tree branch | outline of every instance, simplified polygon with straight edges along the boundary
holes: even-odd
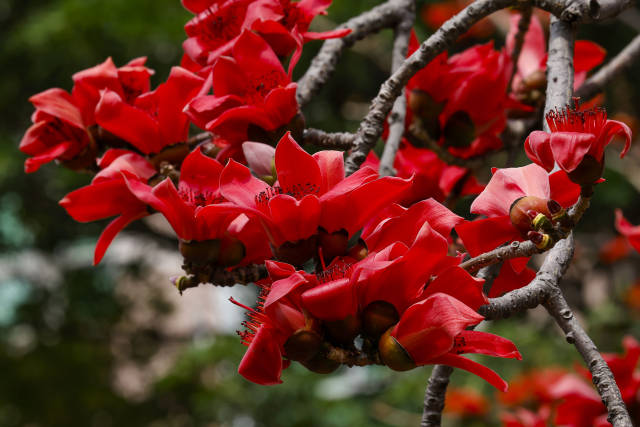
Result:
[[[339,58],[344,49],[351,46],[357,41],[372,33],[378,32],[382,29],[394,26],[402,18],[402,11],[398,6],[398,0],[388,0],[388,1],[350,20],[337,28],[349,28],[353,31],[343,38],[331,39],[324,42],[319,52],[314,58],[306,72],[299,80],[296,94],[298,103],[301,107],[307,104],[311,99],[329,79],[336,67]]]
[[[424,408],[421,423],[421,427],[435,427],[440,426],[441,422],[442,410],[444,409],[446,392],[450,377],[454,368],[444,365],[435,365],[433,369],[425,391]]]
[[[380,162],[379,171],[380,176],[386,176],[395,175],[395,171],[393,167],[394,161],[401,141],[404,133],[407,104],[403,91],[396,99],[390,115],[388,119],[389,133]],[[413,0],[407,0],[401,9],[403,13],[402,19],[395,29],[395,37],[392,58],[392,67],[391,71],[394,72],[402,65],[406,57],[411,31],[415,18],[415,4]]]
[[[577,321],[558,286],[554,286],[544,306],[549,313],[565,333],[567,342],[574,345],[584,360],[592,375],[592,380],[607,409],[609,422],[615,427],[632,427],[632,423],[611,370],[602,357],[596,346],[586,332]]]
[[[638,35],[617,55],[598,71],[585,81],[576,91],[576,95],[584,100],[589,100],[604,90],[605,86],[611,82],[615,78],[619,76],[623,71],[631,66],[640,56],[640,35]]]
[[[302,143],[315,145],[325,149],[327,148],[331,148],[343,150],[349,150],[352,146],[355,136],[354,134],[346,132],[329,133],[322,130],[311,128],[309,128],[304,130]]]

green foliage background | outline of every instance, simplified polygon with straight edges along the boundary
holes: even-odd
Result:
[[[77,224],[56,204],[67,192],[87,183],[90,179],[48,164],[35,174],[23,174],[23,156],[16,148],[33,112],[27,97],[50,87],[71,88],[71,74],[101,62],[109,55],[119,65],[137,56],[149,56],[148,65],[157,71],[152,81],[157,85],[180,60],[184,24],[191,15],[175,0],[0,0],[0,251],[0,426],[326,426],[417,425],[420,416],[422,397],[430,367],[399,374],[377,367],[367,368],[361,376],[344,369],[328,377],[311,374],[296,364],[285,372],[283,386],[261,388],[244,380],[234,372],[245,349],[235,336],[216,336],[212,333],[175,342],[158,326],[135,331],[130,337],[130,357],[141,370],[166,345],[178,345],[180,356],[167,374],[155,379],[145,395],[135,399],[125,397],[113,387],[113,369],[117,362],[110,342],[131,304],[115,295],[115,283],[125,272],[139,278],[136,286],[146,286],[147,272],[134,262],[123,267],[88,267],[86,262],[57,263],[59,277],[39,271],[39,259],[56,265],[58,255],[88,252],[105,223]],[[357,45],[342,58],[335,77],[305,111],[309,124],[329,130],[355,130],[358,113],[374,95],[387,74],[392,32],[386,31]],[[578,357],[547,321],[520,317],[491,326],[491,330],[514,340],[526,358],[523,362],[483,360],[507,378],[527,368],[570,363]],[[609,170],[582,228],[593,237],[584,247],[588,256],[613,232],[613,206],[622,207],[631,221],[640,223],[640,206],[637,189],[617,170]],[[638,317],[621,303],[621,296],[635,275],[633,267],[630,274],[615,275],[610,302],[583,313],[596,341],[607,351],[618,350],[623,333],[640,336]],[[608,102],[612,108],[635,115],[639,87],[631,77],[637,67],[610,89]],[[582,36],[598,40],[611,52],[617,52],[634,32],[611,25],[592,29]],[[339,23],[379,2],[371,0],[335,0],[328,19]],[[491,397],[495,391],[478,379],[460,371],[454,375],[454,383],[472,385]],[[166,316],[180,299],[167,300],[155,295],[154,316]],[[585,308],[577,280],[566,283],[576,307]],[[448,424],[483,425],[498,423],[495,410],[489,419],[475,422],[448,418]],[[296,72],[301,75],[320,43],[310,43]],[[140,222],[130,229],[151,236],[146,226]],[[175,248],[173,240],[158,238],[160,247]],[[595,265],[607,274],[614,274],[613,268]],[[420,26],[419,32],[422,37],[429,31]],[[318,24],[334,25],[325,20]]]

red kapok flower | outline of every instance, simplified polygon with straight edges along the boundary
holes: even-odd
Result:
[[[550,171],[554,168],[555,163],[568,174],[573,181],[581,185],[589,185],[595,183],[601,176],[604,165],[604,148],[610,143],[614,136],[622,136],[625,140],[625,145],[619,157],[624,157],[630,146],[632,136],[630,128],[626,124],[613,120],[607,120],[606,111],[602,108],[585,111],[579,111],[575,108],[566,107],[562,110],[551,111],[545,116],[551,132],[534,131],[528,136],[525,142],[525,150],[528,156],[532,161]]]
[[[132,104],[128,103],[126,98],[117,92],[108,88],[103,91],[95,112],[96,122],[103,128],[132,145],[145,154],[157,153],[169,145],[185,141],[188,134],[188,118],[182,111],[186,104],[202,91],[208,90],[208,86],[204,79],[180,67],[173,67],[167,81],[159,86],[156,90],[139,95]]]
[[[146,204],[140,201],[132,194],[127,185],[127,181],[146,183],[156,172],[153,166],[141,155],[124,150],[110,149],[98,162],[98,166],[103,169],[93,179],[90,185],[78,189],[68,194],[59,202],[76,221],[83,222],[94,221],[118,215],[105,229],[100,236],[97,243],[94,256],[94,264],[98,264],[112,241],[119,232],[130,223],[149,214]]]
[[[544,169],[534,163],[524,167],[493,170],[494,174],[482,193],[473,202],[470,209],[472,213],[485,215],[489,218],[476,220],[458,225],[456,229],[468,252],[473,257],[493,249],[509,241],[516,240],[520,241],[527,236],[529,231],[534,230],[534,219],[541,215],[551,220],[553,216],[549,207],[551,202],[555,209],[567,208],[577,201],[580,191],[579,186],[569,181],[566,173],[561,171],[548,175]],[[524,270],[529,258],[516,258],[508,260],[509,267],[505,266],[501,272],[513,280],[505,281],[499,278],[496,290],[492,292],[492,296],[526,285],[532,279],[531,272]]]
[[[622,210],[616,208],[615,215],[615,224],[617,231],[621,234],[626,237],[633,248],[640,252],[640,226],[633,226],[623,215]]]
[[[547,44],[545,38],[543,29],[538,18],[534,14],[531,18],[528,31],[527,31],[517,65],[517,71],[512,83],[512,87],[516,92],[516,96],[519,100],[528,104],[540,104],[543,98],[546,81]],[[590,41],[580,40],[575,42],[574,53],[574,89],[578,88],[584,81],[588,72],[595,67],[602,63],[606,55],[606,51],[600,46]],[[506,40],[506,50],[511,56],[515,46],[515,38],[518,31],[518,26],[521,15],[515,13],[510,15],[510,25]]]
[[[270,253],[266,237],[258,223],[249,219],[246,215],[227,209],[210,210],[208,216],[198,216],[197,213],[202,207],[215,205],[224,202],[219,190],[219,178],[223,167],[219,162],[201,153],[200,149],[196,149],[185,158],[180,168],[180,177],[177,188],[169,178],[152,187],[141,181],[133,180],[127,182],[130,190],[139,200],[163,214],[181,240],[181,251],[187,260],[194,260],[199,263],[215,263],[222,266],[230,266],[255,262],[262,262]],[[209,242],[210,246],[202,245],[196,242]]]
[[[232,48],[233,57],[224,56],[218,59],[212,70],[213,85],[216,94],[198,97],[189,103],[185,111],[192,121],[200,127],[216,133],[228,141],[238,144],[253,139],[248,136],[248,127],[262,129],[262,133],[275,130],[288,124],[298,112],[298,106],[295,98],[296,84],[291,81],[271,47],[259,36],[245,29]]]
[[[222,195],[245,213],[256,216],[262,220],[270,242],[279,254],[297,265],[317,254],[315,237],[322,227],[321,234],[345,233],[350,236],[360,229],[373,213],[398,199],[408,185],[408,180],[388,177],[377,179],[377,172],[369,168],[363,168],[345,179],[343,153],[336,151],[323,151],[310,155],[300,148],[288,132],[278,143],[275,153],[275,165],[278,181],[272,186],[253,176],[248,168],[234,161],[230,161],[221,173],[220,184]],[[210,208],[203,208],[200,214],[207,215]],[[288,258],[282,251],[289,252],[296,259]],[[317,244],[325,246],[321,235]],[[343,214],[348,210],[350,215]]]

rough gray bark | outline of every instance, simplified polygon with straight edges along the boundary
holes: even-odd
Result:
[[[388,176],[395,175],[395,171],[393,167],[394,162],[405,128],[405,121],[407,105],[406,98],[402,92],[396,99],[394,105],[388,119],[389,133],[380,162],[379,171],[380,176]],[[405,0],[403,9],[404,15],[400,22],[396,27],[394,44],[392,54],[392,72],[395,72],[402,64],[406,57],[411,31],[415,18],[415,5],[413,0]]]
[[[425,394],[423,415],[421,422],[421,427],[435,427],[441,425],[442,410],[444,409],[446,390],[449,383],[449,380],[454,368],[444,365],[434,365],[431,376],[428,382]]]
[[[329,133],[322,130],[311,128],[309,128],[304,130],[302,143],[307,144],[312,144],[321,147],[325,149],[330,148],[345,150],[350,149],[355,138],[354,134],[346,132]]]
[[[371,34],[386,28],[392,27],[398,23],[403,15],[397,0],[390,0],[350,20],[338,27],[353,29],[350,34],[342,38],[326,40],[322,47],[303,76],[299,80],[296,94],[298,103],[301,107],[308,103],[311,99],[329,79],[334,71],[341,53],[348,47],[352,46],[355,42]]]

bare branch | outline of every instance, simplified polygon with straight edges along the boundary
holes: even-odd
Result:
[[[574,345],[583,358],[592,375],[592,380],[607,409],[609,422],[615,427],[632,427],[632,423],[612,373],[592,340],[578,322],[566,301],[559,287],[555,286],[544,306],[565,333],[567,342]]]
[[[343,150],[348,150],[350,149],[355,138],[355,134],[344,132],[329,133],[318,129],[309,128],[304,130],[302,143],[311,144],[324,148],[324,149],[331,148]]]
[[[634,3],[630,0],[588,0],[589,8],[589,15],[592,20],[605,20],[616,16],[622,13],[622,12]]]
[[[544,252],[539,249],[530,241],[518,242],[520,241],[513,241],[508,245],[500,247],[472,258],[458,265],[470,273],[474,273],[484,267],[495,264],[507,259],[532,256],[537,253]]]
[[[308,69],[298,82],[297,93],[297,100],[300,107],[306,105],[311,99],[329,79],[334,71],[342,51],[368,35],[393,26],[401,20],[402,12],[398,6],[398,0],[388,0],[388,1],[350,20],[337,28],[349,28],[353,31],[348,35],[342,38],[327,40],[311,63]]]
[[[380,176],[386,176],[395,175],[395,171],[393,167],[394,160],[404,133],[407,104],[404,93],[401,93],[396,99],[388,120],[389,132],[383,153],[380,161],[379,172]],[[392,58],[392,72],[394,72],[401,66],[404,61],[406,56],[412,27],[415,20],[415,4],[413,0],[407,0],[401,9],[404,15],[401,21],[396,27]]]
[[[421,427],[435,427],[440,426],[442,410],[444,410],[446,390],[449,383],[449,380],[454,368],[444,365],[434,365],[432,373],[427,385],[425,393],[424,408],[421,423]]]
[[[584,100],[589,100],[604,90],[605,86],[609,84],[612,80],[620,75],[623,71],[631,66],[634,62],[640,58],[640,35],[638,35],[616,56],[611,60],[597,72],[589,78],[580,86],[576,92],[576,96],[578,96]]]

